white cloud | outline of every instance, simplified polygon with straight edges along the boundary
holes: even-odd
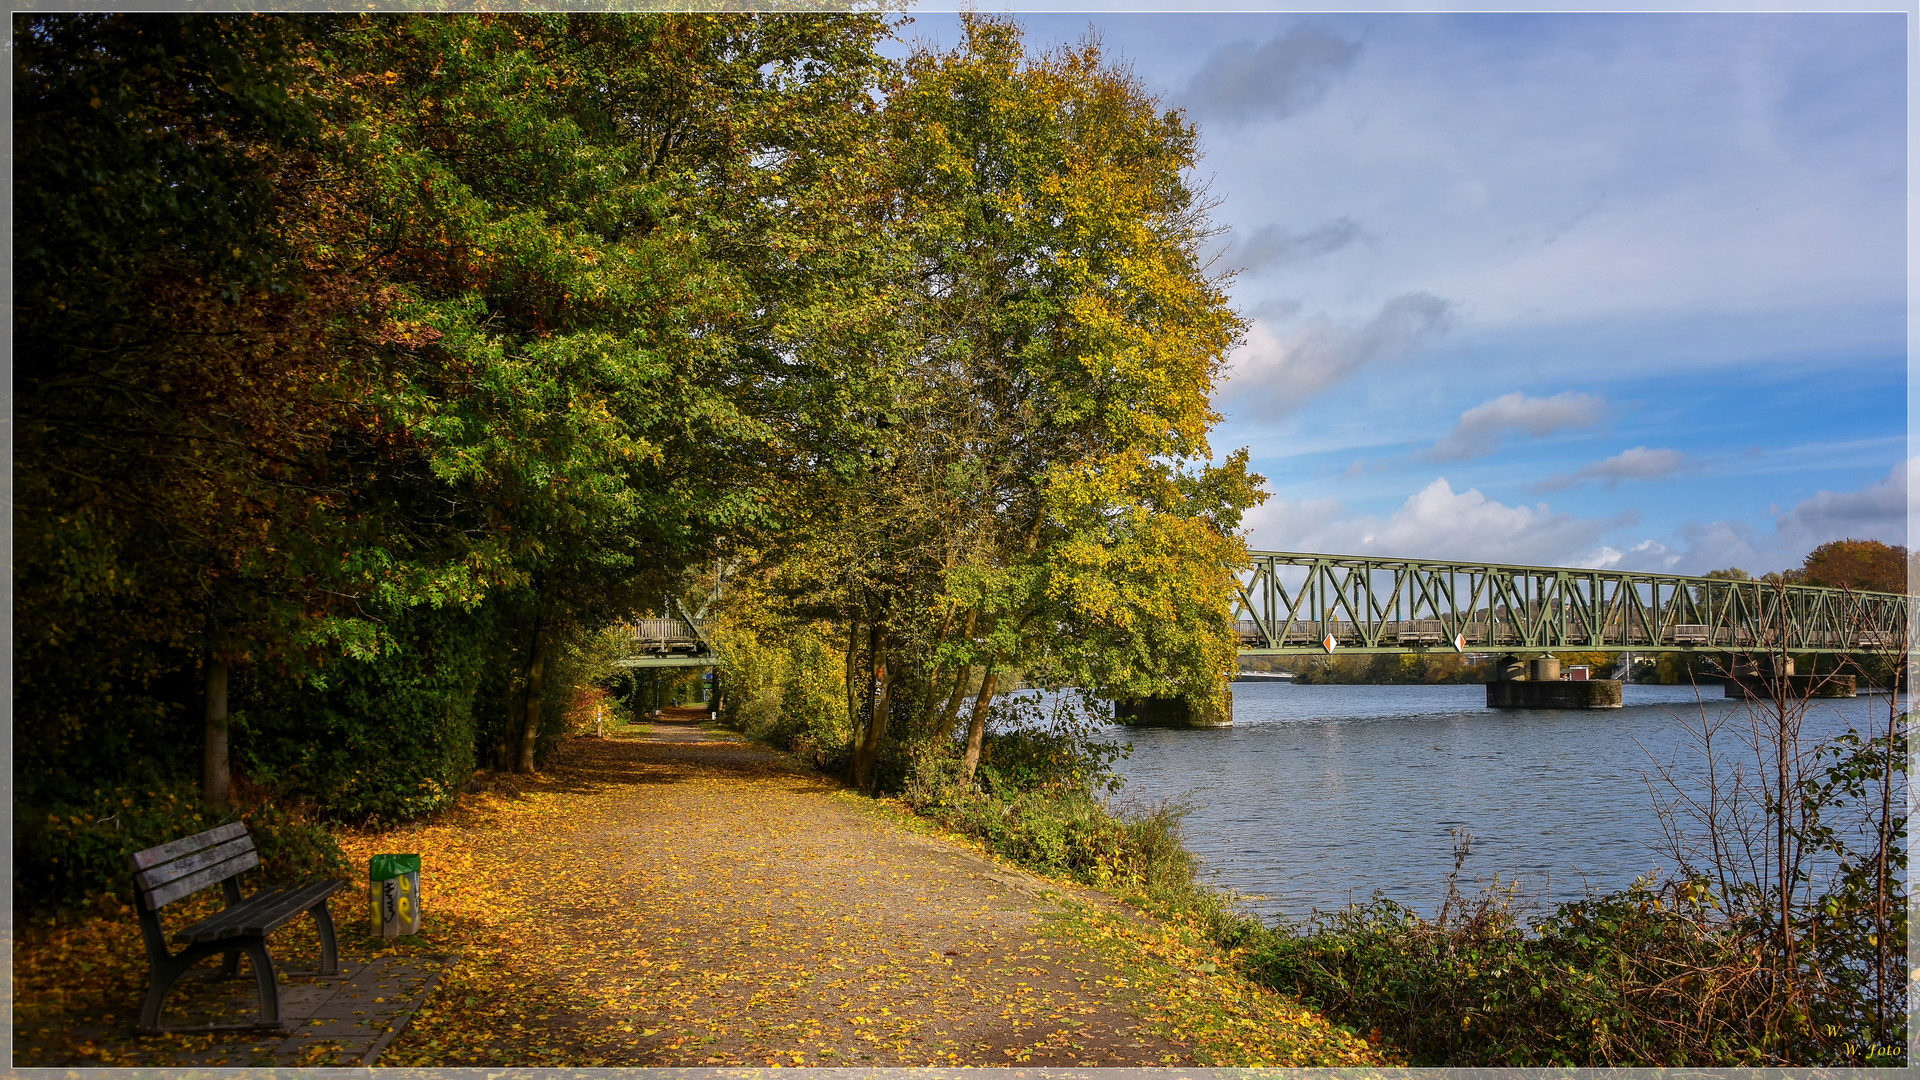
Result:
[[[1689,523],[1681,527],[1679,536],[1686,546],[1671,567],[1678,573],[1703,574],[1716,569],[1739,568],[1756,575],[1798,564],[1805,553],[1788,554],[1782,551],[1773,538],[1764,537],[1747,522],[1719,520],[1707,524]]]
[[[1907,506],[1909,460],[1895,464],[1886,477],[1859,491],[1837,493],[1824,490],[1798,504],[1775,521],[1778,533],[1804,544],[1806,550],[1832,539],[1874,539],[1891,544],[1906,544]]]
[[[1570,391],[1545,398],[1531,398],[1520,392],[1513,392],[1475,406],[1462,413],[1454,429],[1430,449],[1426,456],[1431,460],[1459,460],[1491,454],[1510,431],[1524,431],[1536,437],[1542,437],[1567,428],[1590,426],[1598,422],[1604,412],[1605,400],[1599,397]]]
[[[1860,20],[1761,17],[1702,20],[1620,17],[1605,22],[1541,19],[1525,33],[1525,48],[1479,27],[1381,19],[1367,24],[1365,49],[1339,77],[1338,92],[1287,124],[1249,132],[1221,127],[1199,112],[1224,224],[1351,219],[1367,223],[1367,252],[1244,278],[1237,295],[1250,305],[1267,289],[1301,299],[1309,309],[1345,314],[1414,287],[1449,296],[1472,314],[1468,332],[1531,331],[1571,346],[1590,346],[1597,330],[1613,335],[1610,365],[1728,367],[1781,348],[1782,340],[1741,337],[1757,316],[1805,347],[1898,342],[1899,323],[1867,315],[1904,308],[1904,66],[1897,35]],[[1528,363],[1573,377],[1592,363],[1565,350],[1533,355]],[[1679,320],[1694,333],[1657,333]],[[1187,81],[1169,62],[1168,86]]]
[[[1805,555],[1820,544],[1839,539],[1875,539],[1892,544],[1906,543],[1907,483],[1910,461],[1895,465],[1887,476],[1853,493],[1822,491],[1777,518],[1774,530],[1768,534],[1743,521],[1717,520],[1709,523],[1689,522],[1678,530],[1679,547],[1673,548],[1649,540],[1625,552],[1602,548],[1615,557],[1604,564],[1610,568],[1702,574],[1715,569],[1737,567],[1756,575],[1801,565]]]
[[[1585,564],[1603,534],[1623,523],[1621,519],[1582,519],[1552,510],[1548,505],[1507,506],[1473,489],[1456,493],[1445,478],[1437,478],[1384,519],[1365,514],[1348,516],[1339,500],[1329,499],[1295,503],[1273,500],[1248,514],[1251,546],[1261,549],[1559,565]]]
[[[1386,301],[1374,316],[1360,324],[1339,324],[1320,314],[1283,340],[1265,320],[1255,319],[1246,341],[1231,358],[1232,374],[1224,393],[1234,397],[1259,394],[1276,414],[1294,410],[1308,397],[1330,388],[1369,363],[1397,357],[1423,341],[1445,331],[1451,320],[1451,303],[1427,293],[1407,293]]]
[[[1633,570],[1663,572],[1673,572],[1684,555],[1657,541],[1649,539],[1622,551],[1609,546],[1602,546],[1579,562],[1581,566],[1609,570]]]
[[[1608,459],[1585,466],[1571,474],[1557,474],[1536,485],[1536,490],[1545,491],[1561,490],[1594,480],[1604,480],[1609,490],[1615,490],[1624,479],[1655,479],[1672,475],[1686,465],[1686,455],[1674,449],[1651,449],[1643,446],[1630,449]]]
[[[1688,522],[1668,541],[1645,537],[1631,544],[1602,543],[1608,533],[1632,525],[1635,515],[1587,519],[1554,510],[1547,504],[1509,506],[1488,498],[1475,488],[1456,493],[1444,477],[1434,480],[1385,517],[1351,512],[1337,499],[1270,501],[1247,514],[1251,546],[1257,549],[1552,565],[1689,574],[1736,566],[1756,575],[1799,565],[1808,551],[1827,541],[1850,538],[1905,544],[1909,461],[1894,466],[1887,476],[1853,493],[1823,491],[1780,516],[1772,533],[1740,521]]]
[[[1317,28],[1301,26],[1256,46],[1250,41],[1237,41],[1212,51],[1180,96],[1180,103],[1197,114],[1234,122],[1266,117],[1280,120],[1311,107],[1323,98],[1336,78],[1353,64],[1361,49],[1358,43],[1341,39]]]

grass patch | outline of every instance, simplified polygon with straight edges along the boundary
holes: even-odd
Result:
[[[1199,1065],[1211,1067],[1289,1066],[1328,1067],[1405,1064],[1393,1048],[1377,1033],[1365,1037],[1337,1025],[1319,1010],[1248,978],[1243,969],[1244,948],[1222,947],[1210,918],[1162,918],[1149,922],[1062,897],[1059,914],[1049,920],[1049,930],[1095,949],[1109,961],[1144,1017],[1169,1038],[1188,1047]]]

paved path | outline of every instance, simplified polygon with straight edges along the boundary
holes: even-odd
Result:
[[[364,941],[342,947],[341,976],[325,978],[284,968],[290,952],[276,947],[281,1017],[292,1029],[291,1034],[204,1030],[213,1025],[235,1026],[256,1022],[259,1006],[256,984],[244,961],[239,978],[189,978],[177,983],[168,998],[163,1021],[174,1034],[138,1036],[132,1027],[144,989],[144,963],[125,962],[138,944],[134,936],[121,934],[110,954],[119,964],[69,1008],[56,1012],[17,1010],[13,1061],[16,1066],[143,1066],[147,1067],[373,1065],[442,976],[443,964],[429,957],[372,956]],[[200,968],[211,975],[219,960],[215,955]]]
[[[381,849],[422,851],[429,940],[466,957],[383,1058],[385,1064],[831,1065],[1180,1064],[1189,1060],[1183,1047],[1146,1031],[1116,974],[1085,949],[1045,934],[1042,883],[949,842],[917,836],[776,754],[714,734],[684,717],[656,723],[650,738],[577,739],[533,786],[437,825],[383,836]]]

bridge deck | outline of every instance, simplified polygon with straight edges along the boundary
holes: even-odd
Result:
[[[645,617],[634,620],[630,653],[616,665],[631,668],[713,667],[718,664],[703,625],[693,618],[677,615],[666,617]]]
[[[1253,566],[1241,574],[1236,609],[1242,654],[1315,654],[1341,650],[1383,654],[1439,648],[1466,651],[1678,651],[1822,653],[1905,652],[1907,637],[1907,597],[1896,594],[1635,572],[1278,552],[1252,552]]]

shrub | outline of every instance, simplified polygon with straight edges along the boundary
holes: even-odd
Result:
[[[371,658],[339,658],[301,683],[277,677],[270,672],[251,672],[236,681],[233,699],[241,704],[231,719],[235,769],[283,804],[296,804],[318,820],[372,824],[401,822],[448,806],[473,771],[475,759],[475,695],[491,630],[462,611],[413,611],[392,614],[387,650]]]
[[[1023,867],[1167,904],[1190,898],[1199,892],[1196,861],[1180,843],[1180,808],[1166,805],[1135,814],[1121,813],[1086,793],[1067,789],[1045,789],[1001,795],[952,787],[940,798],[910,804],[920,813],[981,842],[991,850]]]
[[[16,822],[15,903],[27,910],[57,910],[82,906],[104,893],[126,898],[131,890],[129,857],[136,852],[209,829],[229,819],[213,816],[188,788],[116,788],[98,790],[87,804],[38,808],[22,806]],[[270,806],[241,811],[261,856],[258,883],[280,883],[347,872],[345,857],[330,831]]]
[[[1300,927],[1282,924],[1261,933],[1245,959],[1249,974],[1276,990],[1293,994],[1357,1031],[1379,1031],[1403,1049],[1415,1065],[1606,1066],[1768,1066],[1784,1064],[1871,1063],[1867,1039],[1823,1036],[1756,959],[1758,953],[1736,928],[1717,918],[1705,882],[1654,885],[1644,880],[1623,891],[1561,905],[1529,928],[1513,914],[1510,891],[1487,890],[1461,918],[1428,920],[1384,897],[1312,918]]]
[[[811,751],[821,762],[844,760],[851,737],[845,714],[843,669],[813,628],[802,627],[783,634],[783,645],[765,645],[753,630],[743,627],[725,627],[714,634],[722,661],[722,722],[748,735],[783,750]]]
[[[1131,745],[1098,737],[1112,718],[1110,703],[1062,693],[1046,708],[1037,697],[1011,696],[995,701],[990,711],[977,772],[985,789],[1004,796],[1045,789],[1063,789],[1092,795],[1116,793],[1125,782],[1113,766],[1131,753]],[[950,755],[960,752],[957,745],[945,748]]]

